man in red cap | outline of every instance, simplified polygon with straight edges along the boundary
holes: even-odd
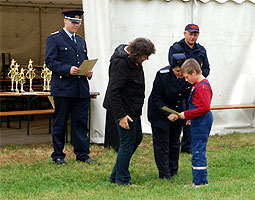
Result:
[[[63,11],[64,17],[64,28],[60,31],[52,34],[48,37],[46,47],[45,62],[48,68],[52,70],[51,95],[54,97],[55,109],[53,124],[53,143],[54,151],[51,156],[55,164],[66,164],[65,159],[65,153],[63,152],[69,114],[71,114],[72,131],[74,151],[77,161],[84,162],[90,164],[99,164],[91,159],[89,156],[88,127],[88,112],[90,100],[89,87],[88,79],[91,79],[92,75],[92,71],[89,72],[83,75],[76,75],[80,70],[79,68],[84,60],[88,60],[86,43],[84,39],[76,34],[81,25],[83,12],[82,10]]]
[[[196,42],[200,33],[198,25],[194,24],[189,24],[185,27],[184,34],[184,38],[178,42],[176,42],[170,47],[168,57],[169,62],[171,65],[171,58],[173,54],[180,53],[184,53],[186,57],[186,59],[193,58],[198,62],[201,68],[203,76],[206,77],[208,76],[210,71],[209,62],[207,56],[206,50],[203,46]],[[185,125],[184,124],[183,131],[183,135],[181,143],[181,152],[183,153],[187,153],[191,154],[191,139],[190,130],[189,126]],[[188,110],[188,104],[187,99],[183,101],[184,105]]]

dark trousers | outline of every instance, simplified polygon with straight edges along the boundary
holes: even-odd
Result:
[[[170,127],[166,130],[161,129],[161,128],[156,126],[152,123],[151,125],[152,129],[153,139],[154,155],[156,164],[159,171],[159,178],[169,178],[172,176],[177,174],[178,170],[179,151],[180,149],[180,139],[181,129],[183,124],[183,120],[177,120],[176,122],[172,123],[173,122],[168,122]]]
[[[65,133],[66,133],[69,114],[71,114],[71,123],[73,140],[74,152],[76,155],[76,159],[80,160],[84,160],[89,158],[88,154],[89,154],[88,132],[88,112],[90,99],[72,98],[54,97],[55,109],[54,117],[53,122],[53,143],[54,151],[51,156],[53,160],[60,158],[65,159],[65,153],[63,152],[65,141]]]
[[[110,176],[110,179],[115,180],[115,183],[120,184],[127,184],[130,182],[131,176],[129,170],[129,166],[131,158],[134,153],[141,142],[142,140],[143,134],[142,136],[141,122],[140,117],[139,117],[134,118],[133,116],[133,122],[129,122],[130,130],[124,129],[119,126],[119,121],[116,120],[116,123],[119,134],[120,142],[120,146],[118,152],[116,163]]]

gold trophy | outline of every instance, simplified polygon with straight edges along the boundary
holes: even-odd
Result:
[[[47,89],[46,89],[49,93],[50,91],[50,83],[52,75],[52,71],[50,70],[46,67],[47,70],[46,73],[47,87]]]
[[[11,80],[11,92],[12,92],[16,91],[14,89],[14,82],[15,68],[15,62],[17,62],[13,59],[12,59],[10,67],[8,74],[8,76]]]
[[[25,76],[24,71],[25,71],[22,67],[19,75],[19,80],[21,87],[20,92],[23,93],[25,92],[23,88],[23,86],[26,81],[25,80]]]
[[[19,68],[18,70],[19,66],[16,62],[14,70],[14,80],[16,84],[16,87],[15,92],[18,93],[19,93],[18,84],[20,78],[19,73]]]
[[[45,63],[44,62],[43,68],[41,73],[41,77],[42,77],[44,81],[43,82],[43,91],[46,92],[47,90],[46,86],[47,76],[47,68]]]
[[[29,80],[30,84],[30,87],[29,92],[33,92],[32,85],[32,80],[36,75],[34,71],[36,70],[34,69],[33,68],[32,64],[33,62],[30,58],[28,68],[26,75],[26,76]]]

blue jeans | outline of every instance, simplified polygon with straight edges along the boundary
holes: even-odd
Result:
[[[208,113],[200,117],[195,118],[191,120],[191,130],[192,144],[191,142],[192,148],[192,165],[193,183],[197,185],[199,185],[208,184],[207,171],[206,147],[211,128],[213,121],[213,117],[211,112],[208,112]]]
[[[128,168],[129,168],[130,161],[132,156],[141,142],[142,140],[143,134],[142,136],[141,122],[140,117],[133,117],[133,122],[129,122],[130,130],[124,129],[123,128],[119,126],[119,121],[115,120],[117,127],[119,135],[120,141],[120,146],[118,152],[116,163],[111,174],[110,179],[114,181],[118,184],[127,184],[129,183],[131,178],[130,173]]]

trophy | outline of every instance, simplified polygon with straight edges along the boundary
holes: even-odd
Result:
[[[47,85],[47,89],[45,90],[50,91],[50,83],[52,75],[52,71],[47,68],[45,69],[47,69],[46,74]]]
[[[8,74],[8,76],[11,80],[11,92],[14,92],[14,87],[13,89],[14,84],[14,80],[15,70],[15,62],[17,62],[13,59],[12,59],[10,67]]]
[[[32,85],[32,80],[36,75],[34,71],[36,70],[34,69],[33,68],[32,64],[33,62],[30,58],[28,68],[26,75],[26,76],[29,80],[30,84],[30,87],[29,92],[33,92]]]
[[[21,87],[20,92],[23,93],[25,92],[23,88],[24,83],[26,82],[25,79],[24,71],[25,71],[22,67],[19,75],[19,80]]]
[[[18,93],[19,93],[18,86],[19,78],[20,80],[19,74],[18,66],[19,68],[19,66],[16,62],[14,70],[14,80],[16,84],[16,87],[15,92]]]
[[[47,90],[46,86],[47,76],[47,68],[45,63],[44,62],[43,68],[41,74],[42,79],[43,77],[43,91],[46,92]]]

